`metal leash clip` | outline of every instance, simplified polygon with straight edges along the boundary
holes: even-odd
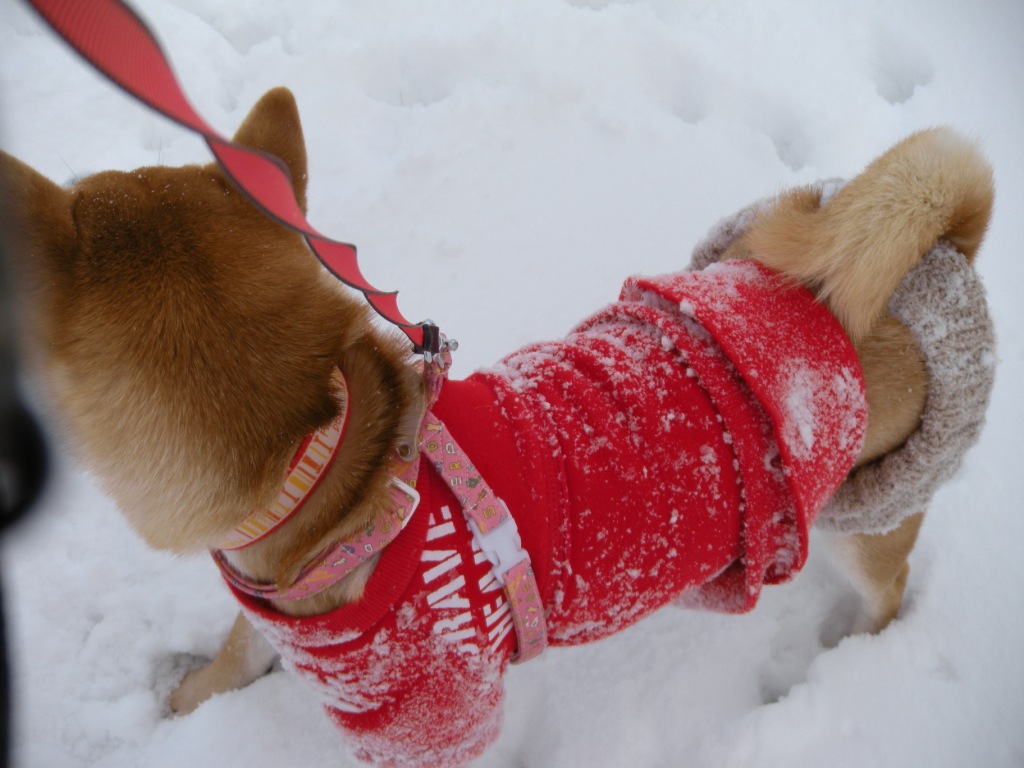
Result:
[[[428,319],[419,324],[423,331],[423,344],[414,350],[418,353],[422,353],[426,364],[433,365],[442,371],[449,367],[451,360],[451,353],[458,349],[458,342],[454,339],[450,339],[442,333],[434,322]]]

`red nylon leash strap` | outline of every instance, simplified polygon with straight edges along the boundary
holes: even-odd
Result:
[[[202,135],[225,172],[242,192],[267,215],[304,236],[310,248],[328,270],[344,283],[362,292],[370,305],[386,319],[401,328],[412,342],[417,352],[437,353],[438,335],[436,327],[429,323],[416,324],[407,320],[398,309],[396,293],[381,291],[368,282],[359,269],[355,246],[331,239],[320,233],[307,221],[295,199],[289,172],[277,158],[227,140],[213,129],[191,106],[176,79],[167,59],[149,28],[129,7],[119,0],[27,0],[47,23],[93,66],[126,91],[165,116]]]

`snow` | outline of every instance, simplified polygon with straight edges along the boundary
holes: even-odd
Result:
[[[785,441],[800,460],[807,460],[812,456],[815,443],[814,428],[819,419],[816,410],[817,395],[827,390],[812,368],[800,365],[798,361],[791,373],[785,401],[786,417],[782,425]]]
[[[716,220],[788,184],[849,175],[910,131],[944,122],[978,139],[997,170],[997,212],[980,261],[1000,339],[1000,365],[988,427],[957,477],[936,496],[914,555],[905,611],[881,636],[842,637],[853,616],[852,594],[831,569],[820,546],[794,583],[765,590],[757,611],[741,618],[669,609],[610,639],[577,649],[553,650],[508,674],[504,731],[479,766],[786,767],[1024,765],[1024,603],[1023,518],[1018,511],[1024,341],[1020,328],[1024,273],[1012,243],[1024,241],[1024,158],[1019,143],[1024,120],[1024,6],[1017,1],[839,0],[832,2],[529,0],[500,4],[469,0],[352,2],[149,0],[137,8],[154,25],[199,113],[230,134],[262,91],[282,83],[294,89],[302,112],[310,155],[310,220],[323,231],[359,245],[363,271],[375,286],[400,288],[404,314],[432,318],[461,342],[455,375],[489,364],[524,343],[557,336],[615,296],[625,275],[673,271]],[[50,490],[31,520],[6,537],[2,553],[15,691],[14,765],[31,767],[356,765],[298,680],[278,670],[246,689],[215,698],[187,717],[167,719],[164,701],[191,654],[211,656],[229,629],[235,609],[211,562],[147,551],[102,493],[61,454]],[[0,78],[4,148],[58,181],[111,167],[208,162],[206,147],[87,70],[18,2],[0,6]]]

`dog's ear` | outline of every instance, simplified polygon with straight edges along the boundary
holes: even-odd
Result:
[[[0,207],[15,271],[41,284],[49,284],[56,280],[67,254],[74,245],[75,236],[70,193],[17,159],[0,150]]]
[[[271,154],[282,160],[291,174],[293,190],[302,212],[306,212],[307,159],[304,139],[297,107],[293,94],[287,88],[279,87],[270,90],[261,97],[253,107],[233,137],[236,142]]]

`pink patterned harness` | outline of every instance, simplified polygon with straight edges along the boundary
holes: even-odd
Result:
[[[420,462],[416,454],[409,462],[393,456],[392,494],[394,503],[383,520],[371,520],[360,534],[340,541],[307,564],[293,583],[285,588],[253,581],[233,567],[222,550],[240,549],[265,538],[301,509],[331,465],[341,445],[349,415],[347,382],[342,372],[336,369],[333,378],[341,404],[341,412],[332,423],[308,437],[299,447],[274,506],[252,512],[212,554],[225,579],[239,592],[261,599],[294,600],[308,598],[337,583],[381,551],[405,528],[421,501],[415,488]],[[475,542],[490,562],[495,580],[504,588],[517,640],[516,662],[525,661],[541,653],[547,645],[546,626],[529,554],[523,549],[517,526],[504,501],[497,496],[441,420],[428,410],[419,433],[419,449],[456,494]],[[445,340],[443,353],[425,362],[426,385],[431,405],[438,399],[450,361],[450,349],[458,345]]]

